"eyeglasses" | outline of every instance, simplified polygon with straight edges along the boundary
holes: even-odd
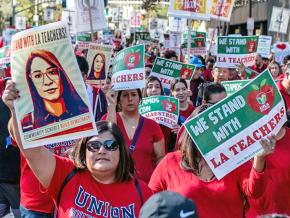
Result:
[[[32,80],[36,82],[43,82],[44,78],[44,75],[46,75],[49,79],[54,80],[58,79],[59,75],[59,69],[56,67],[52,67],[48,69],[44,72],[40,71],[41,70],[32,73],[29,75]]]
[[[118,149],[119,148],[119,144],[116,141],[112,140],[107,140],[103,142],[103,143],[99,141],[90,141],[86,143],[86,148],[91,152],[98,152],[102,145],[107,151],[114,151]]]

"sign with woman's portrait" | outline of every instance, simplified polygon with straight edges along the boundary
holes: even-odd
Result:
[[[110,60],[112,55],[112,51],[113,47],[109,45],[103,45],[94,43],[90,43],[87,56],[87,60],[89,64],[89,71],[87,77],[87,82],[91,84],[100,84],[101,82],[102,81],[106,79],[106,76],[109,68]]]
[[[63,141],[64,136],[66,140],[93,135],[97,133],[85,86],[74,55],[66,23],[58,22],[17,33],[12,39],[11,50],[11,74],[21,97],[15,101],[15,107],[19,130],[21,138],[24,148],[28,148]]]

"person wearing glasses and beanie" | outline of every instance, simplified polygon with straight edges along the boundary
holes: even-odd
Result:
[[[81,98],[74,88],[68,76],[55,56],[49,51],[40,49],[32,51],[27,60],[26,65],[26,78],[31,95],[33,106],[33,111],[25,115],[21,121],[23,132],[38,128],[57,121],[66,119],[84,113],[88,112],[88,107]]]
[[[9,123],[12,135],[29,164],[32,170],[46,191],[48,191],[57,205],[58,211],[58,217],[73,217],[77,216],[96,217],[138,217],[141,206],[151,195],[151,191],[146,184],[134,178],[134,165],[121,132],[117,125],[105,121],[97,122],[96,125],[99,135],[82,138],[72,151],[71,155],[72,159],[57,156],[48,151],[44,146],[33,148],[23,149],[17,125],[15,110],[13,104],[13,100],[19,97],[19,92],[15,87],[15,83],[9,81],[3,95],[3,101],[9,108],[12,114],[12,118]]]

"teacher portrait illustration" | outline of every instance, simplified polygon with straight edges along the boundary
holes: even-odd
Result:
[[[97,53],[94,57],[91,65],[91,69],[90,71],[87,79],[90,80],[104,80],[106,77],[106,72],[105,74],[106,66],[106,58],[104,54],[102,53]]]
[[[39,49],[31,52],[26,63],[26,78],[29,88],[33,105],[33,111],[25,115],[21,122],[22,127],[24,132],[31,130],[53,123],[60,121],[85,113],[89,111],[88,107],[84,102],[76,91],[67,74],[54,54],[47,50]]]

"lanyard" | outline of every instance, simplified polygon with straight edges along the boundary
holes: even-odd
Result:
[[[129,148],[130,154],[132,154],[135,149],[136,145],[136,143],[141,132],[142,126],[143,128],[144,121],[144,117],[141,116],[141,120],[138,126],[136,133],[135,132],[134,137],[131,144]]]

